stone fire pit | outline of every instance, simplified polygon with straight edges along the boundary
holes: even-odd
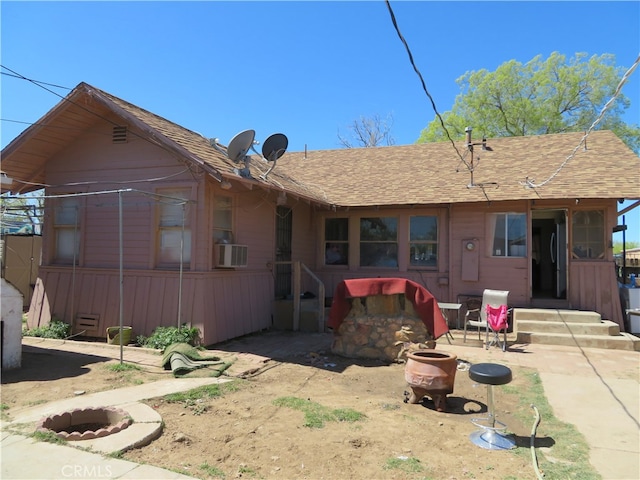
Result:
[[[100,438],[117,433],[127,428],[132,422],[131,417],[123,410],[113,407],[101,407],[97,408],[90,408],[76,409],[58,414],[51,415],[41,420],[38,424],[36,431],[43,432],[54,432],[58,437],[67,441],[76,441]]]
[[[406,341],[414,343],[431,343],[448,332],[449,328],[433,295],[418,283],[402,278],[376,278],[345,279],[336,286],[327,324],[334,332],[332,352],[346,357],[379,359],[392,361],[396,359]],[[400,339],[396,337],[397,332],[412,338]]]

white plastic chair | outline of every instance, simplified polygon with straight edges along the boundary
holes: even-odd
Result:
[[[497,308],[502,305],[508,305],[508,297],[509,291],[505,291],[485,289],[482,298],[482,302],[479,308],[474,308],[468,309],[465,315],[463,342],[466,342],[467,329],[469,326],[477,328],[478,332],[478,339],[480,340],[480,335],[481,329],[485,329],[486,334],[485,345],[487,349],[494,344],[501,344],[503,351],[506,351],[506,344],[507,326],[504,327],[504,341],[500,342],[498,335],[499,331],[491,330],[494,335],[493,339],[489,341],[489,333],[491,328],[487,320],[487,304]]]

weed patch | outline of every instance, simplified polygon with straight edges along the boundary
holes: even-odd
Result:
[[[544,473],[546,478],[574,478],[584,480],[594,480],[602,478],[594,469],[589,462],[589,448],[587,443],[575,426],[562,422],[555,417],[546,397],[538,372],[534,369],[520,368],[519,375],[526,378],[529,388],[524,388],[507,385],[502,386],[504,392],[519,397],[521,405],[534,406],[538,409],[541,421],[538,430],[542,427],[546,437],[553,439],[553,446],[544,452],[537,449],[537,456],[540,471]],[[535,413],[532,409],[518,409],[514,413],[523,424],[533,423]],[[529,448],[519,448],[514,451],[519,455],[530,457],[531,453]],[[546,452],[553,456],[554,462],[545,458]]]
[[[135,371],[140,371],[143,369],[136,364],[126,363],[113,363],[105,366],[106,369],[112,372],[117,373]]]
[[[66,444],[67,442],[63,439],[57,436],[56,432],[48,431],[45,432],[41,431],[36,431],[30,436],[38,441],[42,441],[50,443],[59,444]]]
[[[208,476],[212,477],[221,478],[225,478],[225,472],[220,469],[205,462],[201,466],[200,464],[200,469],[205,472]]]
[[[200,332],[198,328],[194,327],[188,327],[184,325],[180,327],[157,327],[149,337],[146,337],[141,335],[137,337],[137,343],[142,346],[163,351],[170,345],[174,343],[186,343],[196,347],[200,340]]]
[[[272,403],[276,406],[285,407],[304,412],[305,421],[304,426],[312,428],[323,428],[326,422],[355,422],[365,419],[365,415],[352,409],[331,409],[315,402],[295,397],[279,397]]]
[[[386,470],[399,470],[408,473],[422,473],[425,469],[421,463],[420,460],[414,457],[393,457],[387,459],[385,464],[383,468]]]
[[[23,336],[58,339],[63,339],[68,338],[71,334],[71,325],[58,320],[52,320],[48,325],[28,330],[23,330]]]

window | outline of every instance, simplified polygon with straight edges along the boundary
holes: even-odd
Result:
[[[55,260],[58,263],[73,263],[77,264],[79,255],[80,237],[80,197],[73,196],[61,197],[55,200],[56,204],[54,212]]]
[[[398,220],[394,217],[377,217],[373,218],[360,218],[360,266],[398,267],[398,261],[397,254],[398,250],[397,239],[397,228]]]
[[[575,211],[572,216],[572,254],[573,258],[584,259],[600,259],[604,258],[605,251],[604,218],[604,211],[600,210],[594,211]]]
[[[513,257],[522,257],[526,256],[526,214],[512,213],[501,213],[491,215],[490,219],[493,226],[492,231],[493,231],[492,256]]]
[[[232,215],[232,198],[228,196],[216,196],[214,200],[213,227],[213,236],[214,244],[222,243],[229,244],[234,243]]]
[[[181,257],[184,263],[189,263],[191,258],[191,232],[189,218],[189,206],[187,202],[190,192],[190,188],[164,189],[158,192],[162,196],[159,201],[159,254],[158,263],[162,266],[170,266],[179,265]]]
[[[410,219],[410,225],[409,238],[410,242],[409,249],[410,253],[409,264],[412,266],[420,266],[435,267],[437,264],[437,253],[438,247],[437,240],[438,236],[437,227],[437,216],[412,216]]]
[[[349,249],[348,240],[348,218],[327,218],[325,221],[325,265],[348,265],[348,253]]]

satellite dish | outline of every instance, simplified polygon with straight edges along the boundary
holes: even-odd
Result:
[[[268,161],[274,161],[281,157],[285,152],[287,148],[288,144],[288,138],[283,134],[277,133],[268,137],[265,141],[262,148],[262,154],[264,158]]]
[[[253,144],[255,136],[255,130],[247,130],[239,133],[232,138],[227,148],[227,154],[230,159],[237,163],[244,159],[249,149]]]
[[[273,162],[269,169],[260,177],[266,180],[270,172],[275,168],[277,159],[279,159],[285,152],[288,145],[288,138],[283,134],[278,133],[272,135],[265,140],[262,150],[262,155],[268,162]]]

